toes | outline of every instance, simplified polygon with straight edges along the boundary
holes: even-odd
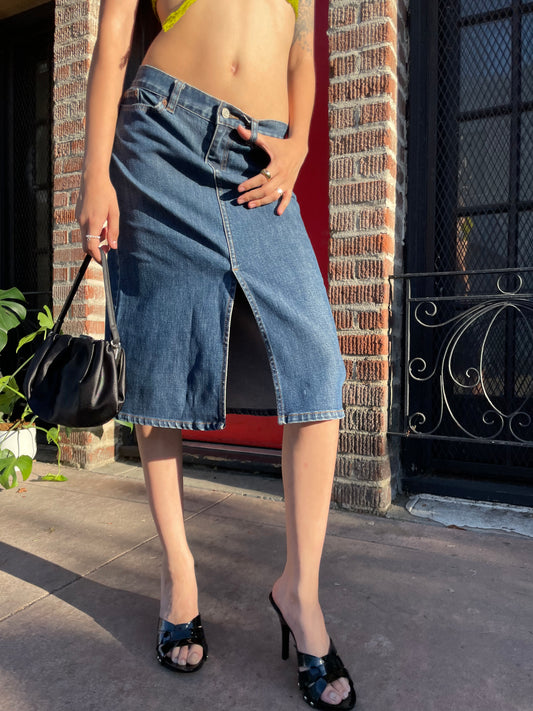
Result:
[[[187,661],[189,664],[194,665],[198,664],[201,660],[203,655],[203,648],[199,645],[190,645]]]
[[[350,691],[350,687],[348,682],[346,678],[343,677],[335,681],[331,684],[335,689],[343,698],[347,698]]]
[[[187,664],[188,650],[188,646],[175,646],[171,653],[171,658],[174,663],[183,666]]]
[[[325,689],[321,696],[321,700],[330,704],[339,704],[349,696],[350,690],[349,684],[347,680],[343,678],[341,678],[328,685]]]
[[[327,703],[332,704],[339,704],[343,699],[343,695],[330,683],[325,689],[321,696],[321,700]]]
[[[180,647],[176,646],[172,651],[170,656],[173,663],[183,666],[187,664],[194,665],[198,664],[201,660],[203,655],[203,648],[199,645],[191,645],[190,647],[185,645]]]

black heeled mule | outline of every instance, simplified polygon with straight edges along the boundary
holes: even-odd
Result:
[[[188,623],[175,625],[167,621],[160,618],[158,627],[156,653],[158,661],[165,667],[173,671],[184,673],[189,673],[198,671],[202,666],[208,656],[208,649],[201,621],[200,614]],[[196,664],[189,664],[181,665],[173,662],[169,655],[174,647],[188,646],[195,644],[202,646],[203,654],[201,660]]]
[[[292,635],[297,653],[298,665],[298,686],[302,692],[303,698],[311,707],[325,711],[348,711],[356,705],[356,694],[351,677],[342,662],[331,639],[328,653],[324,656],[320,657],[300,652],[297,647],[295,637],[270,592],[269,599],[280,620],[282,635],[282,659],[287,660],[289,656],[289,636]],[[350,690],[348,697],[337,704],[330,704],[324,701],[320,697],[327,685],[342,677],[346,678],[349,682]]]

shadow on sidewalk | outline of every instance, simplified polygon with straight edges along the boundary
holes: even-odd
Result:
[[[127,590],[115,588],[96,581],[33,554],[0,541],[0,570],[27,583],[37,586],[52,596],[67,603],[92,619],[120,643],[129,647],[139,644],[143,646],[152,635],[155,642],[155,625],[159,611],[159,602],[156,598]],[[12,600],[12,615],[20,610],[16,600]],[[42,602],[44,595],[33,600]],[[130,624],[125,625],[125,617],[129,618]],[[30,607],[34,602],[22,607]],[[130,623],[135,620],[135,624]]]

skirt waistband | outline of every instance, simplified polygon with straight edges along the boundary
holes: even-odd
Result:
[[[191,111],[208,121],[236,128],[238,124],[243,124],[252,131],[251,142],[255,141],[258,133],[282,139],[286,134],[288,126],[285,122],[270,119],[258,120],[250,116],[239,108],[225,101],[210,95],[195,87],[151,65],[140,65],[130,88],[144,88],[157,94],[166,99],[167,103],[167,110],[174,111],[178,105]]]

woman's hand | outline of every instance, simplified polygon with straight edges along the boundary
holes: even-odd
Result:
[[[109,178],[103,179],[99,176],[83,178],[78,199],[75,214],[80,226],[83,250],[97,261],[101,261],[99,248],[101,243],[107,239],[107,245],[103,248],[107,252],[109,248],[116,249],[119,230],[119,208],[116,193]]]
[[[278,201],[277,214],[282,215],[290,201],[296,180],[307,153],[307,147],[290,138],[281,139],[259,134],[255,144],[265,151],[270,157],[270,162],[263,172],[245,181],[238,186],[238,190],[241,194],[236,202],[252,208]],[[251,137],[251,131],[242,126],[237,127],[239,134],[244,140],[249,141]]]

